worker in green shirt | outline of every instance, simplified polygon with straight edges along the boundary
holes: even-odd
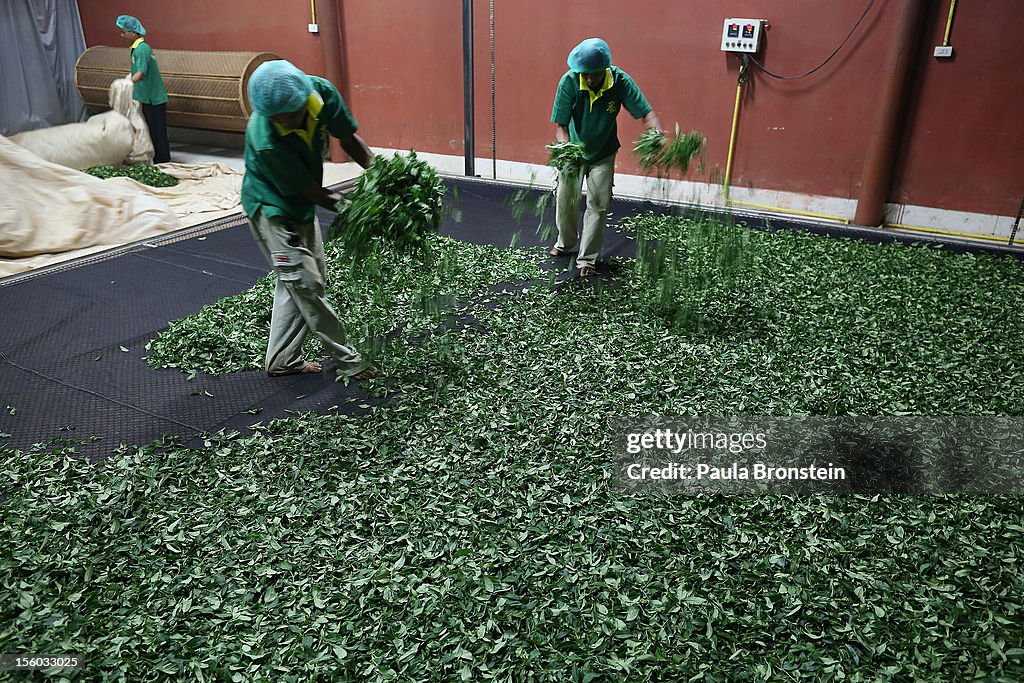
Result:
[[[166,104],[168,100],[167,93],[151,47],[145,40],[146,30],[136,17],[128,15],[120,15],[115,22],[123,39],[130,44],[131,68],[130,78],[133,83],[133,99],[140,102],[154,148],[154,163],[170,162],[169,143],[167,133],[167,125]]]
[[[615,159],[620,145],[617,135],[617,115],[623,106],[635,119],[641,119],[646,127],[660,130],[660,123],[651,106],[633,79],[625,72],[613,65],[608,44],[600,38],[590,38],[583,41],[570,52],[567,61],[570,70],[562,76],[557,89],[551,119],[556,125],[556,139],[560,142],[572,141],[584,144],[585,160],[579,172],[559,171],[556,193],[556,222],[558,230],[557,242],[550,251],[551,256],[565,256],[580,242],[576,262],[582,276],[588,277],[596,274],[596,262],[601,250],[604,228],[612,195]],[[587,181],[587,208],[584,215],[582,236],[577,229],[583,179]]]
[[[340,196],[323,187],[323,159],[329,134],[339,139],[342,147],[355,162],[367,169],[374,156],[364,140],[355,133],[358,126],[337,89],[326,79],[307,75],[286,60],[274,60],[261,64],[251,75],[248,86],[249,101],[254,111],[247,125],[245,137],[245,169],[241,199],[255,239],[276,272],[277,279],[265,368],[271,376],[322,371],[322,364],[302,358],[302,344],[309,331],[315,333],[336,363],[338,376],[361,380],[375,377],[379,371],[347,344],[345,330],[326,297],[323,240],[315,212],[316,205],[334,211]]]

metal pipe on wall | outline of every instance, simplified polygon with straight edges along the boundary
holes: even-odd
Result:
[[[340,91],[343,87],[344,75],[342,68],[341,47],[340,11],[339,6],[341,0],[319,0],[319,18],[321,27],[319,31],[322,58],[325,77],[334,84]],[[347,158],[347,154],[343,151],[337,139],[330,136],[330,152],[332,161],[339,162]],[[315,13],[315,4],[312,9]]]
[[[950,0],[950,5],[942,46],[949,46],[949,43],[951,32],[956,5],[956,0]]]
[[[464,138],[465,160],[465,176],[475,176],[475,132],[474,109],[474,69],[473,46],[473,0],[463,0],[462,4],[463,38],[464,99]]]
[[[894,41],[883,72],[875,124],[870,134],[854,220],[858,225],[879,226],[884,222],[884,208],[891,186],[894,165],[901,143],[903,118],[911,93],[911,72],[917,57],[916,48],[920,43],[920,38],[927,28],[923,19],[926,4],[924,0],[905,0],[895,4]]]

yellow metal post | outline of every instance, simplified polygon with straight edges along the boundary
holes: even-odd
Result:
[[[951,0],[950,5],[942,46],[948,46],[950,38],[956,3],[956,0]]]
[[[730,185],[732,164],[734,153],[735,143],[743,82],[741,78],[737,86],[733,117],[732,120],[725,176],[723,184],[723,198],[727,203],[729,200],[728,194]]]

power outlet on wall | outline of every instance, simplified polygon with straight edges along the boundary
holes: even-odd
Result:
[[[314,23],[310,23],[309,25],[308,23],[308,32],[311,33],[318,33],[318,24]]]
[[[953,56],[953,46],[936,46],[934,49],[934,57],[939,58],[949,58]]]

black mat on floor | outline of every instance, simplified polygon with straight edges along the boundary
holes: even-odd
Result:
[[[0,285],[0,435],[0,446],[21,449],[57,438],[82,440],[81,452],[100,458],[119,444],[143,444],[170,433],[195,441],[196,435],[224,428],[239,429],[296,411],[359,410],[357,402],[345,400],[360,395],[358,385],[335,382],[330,362],[323,374],[272,378],[258,371],[213,376],[200,375],[189,381],[181,371],[152,369],[144,362],[146,344],[171,321],[193,314],[207,304],[246,290],[269,271],[242,218],[219,231],[158,246],[140,246],[114,257],[87,260]],[[510,190],[468,183],[459,187],[460,221],[448,220],[441,232],[475,243],[507,245],[518,226],[504,200]],[[522,242],[539,244],[531,224],[527,224]],[[333,214],[321,212],[321,224],[327,227]],[[618,247],[609,239],[609,247],[620,252],[626,241]]]
[[[194,443],[198,435],[226,428],[243,430],[253,423],[287,415],[291,411],[358,411],[359,386],[336,383],[331,363],[323,374],[270,378],[260,371],[197,377],[190,382],[182,371],[151,369],[144,361],[145,345],[171,321],[191,315],[205,305],[246,290],[268,271],[242,217],[221,230],[158,246],[140,246],[114,257],[93,259],[0,285],[0,446],[20,449],[56,438],[83,440],[82,451],[92,457],[103,457],[119,444],[141,445],[167,434],[179,435]],[[552,243],[537,236],[535,217],[516,222],[506,201],[515,187],[469,180],[451,181],[458,188],[458,214],[445,222],[441,233],[469,242],[508,246],[515,234],[518,245],[546,249]],[[605,256],[632,256],[634,242],[612,228],[605,234]],[[613,201],[614,217],[664,208],[649,204]],[[326,228],[332,215],[323,211],[320,221]],[[774,221],[774,227],[792,227],[781,221]],[[753,219],[751,227],[764,227]]]
[[[117,257],[69,268],[0,287],[0,311],[6,323],[0,331],[0,432],[8,434],[0,444],[18,449],[59,437],[83,440],[82,452],[100,457],[119,444],[144,444],[167,433],[188,437],[226,427],[243,427],[265,418],[245,411],[265,408],[268,417],[283,416],[287,410],[324,410],[357,390],[333,381],[333,374],[270,378],[258,371],[188,379],[181,371],[153,369],[144,363],[145,346],[170,321],[193,314],[203,306],[251,287],[267,270],[243,220],[222,231],[156,248],[143,247]]]

